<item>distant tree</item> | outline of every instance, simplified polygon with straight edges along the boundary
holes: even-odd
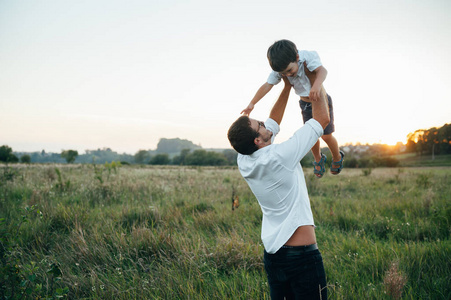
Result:
[[[143,164],[147,162],[148,161],[150,157],[149,156],[149,152],[146,150],[139,150],[134,156],[134,158],[135,162],[139,164]]]
[[[208,151],[201,149],[200,150],[196,150],[193,152],[187,155],[185,159],[185,163],[186,165],[209,166],[216,166],[227,165],[227,160],[223,154],[221,153],[214,152],[210,151],[206,152]]]
[[[451,124],[445,124],[444,126],[439,129],[439,135],[440,147],[439,153],[442,154],[451,154]]]
[[[237,163],[237,157],[238,153],[234,150],[230,149],[227,149],[222,152],[222,153],[227,160],[229,165],[236,165]]]
[[[406,146],[406,152],[410,152],[411,153],[416,152],[416,144],[414,140],[408,138]]]
[[[0,161],[3,162],[10,162],[12,163],[17,162],[19,161],[17,157],[12,153],[12,148],[6,145],[4,145],[0,147]]]
[[[354,168],[358,167],[358,160],[354,157],[350,157],[352,158],[346,159],[343,161],[345,167],[348,168]]]
[[[21,162],[24,163],[30,163],[31,161],[31,156],[27,154],[23,155],[22,155],[20,159]]]
[[[173,164],[176,165],[184,165],[185,163],[185,159],[187,155],[188,155],[191,150],[189,149],[183,149],[180,153],[180,155],[174,157],[172,161]]]
[[[399,164],[399,160],[395,159],[397,158],[389,157],[373,157],[372,160],[374,166],[379,167],[397,167]]]
[[[33,152],[29,154],[31,157],[31,162],[38,163],[63,163],[66,161],[62,156],[61,158],[61,153],[50,153],[52,152],[47,153],[44,151],[39,151],[37,152]]]
[[[83,163],[89,163],[102,164],[106,162],[111,163],[114,161],[126,161],[130,163],[134,162],[134,156],[130,154],[125,154],[127,153],[120,154],[114,151],[110,148],[103,147],[105,148],[94,150],[90,150],[86,149],[84,154],[80,155],[77,159],[78,162]]]
[[[62,150],[61,157],[65,159],[66,159],[67,163],[73,163],[77,157],[78,155],[78,151],[74,150],[64,150],[63,152]]]
[[[162,153],[164,154],[158,154],[152,157],[150,160],[149,164],[154,165],[168,165],[170,162],[169,155],[166,153]]]
[[[6,145],[4,145],[0,147],[0,161],[4,162],[8,162],[10,155],[12,155],[12,148]]]

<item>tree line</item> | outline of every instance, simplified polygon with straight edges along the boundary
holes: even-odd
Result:
[[[140,164],[163,165],[177,165],[200,166],[219,166],[236,165],[237,154],[234,150],[226,149],[219,152],[217,151],[209,151],[202,149],[193,150],[189,149],[184,149],[177,155],[171,156],[167,153],[159,153],[152,155],[146,150],[140,150],[135,155],[135,162]]]
[[[407,136],[407,142],[406,146],[408,152],[414,152],[420,155],[432,155],[451,154],[451,124],[446,124],[439,128],[434,127],[426,130],[422,129],[417,130]]]
[[[123,165],[132,164],[170,165],[208,166],[219,166],[236,165],[237,153],[231,149],[227,149],[215,151],[208,151],[204,149],[183,149],[178,153],[160,153],[159,151],[147,150],[139,150],[135,155],[127,154],[120,154],[108,148],[93,150],[86,150],[86,153],[81,155],[75,150],[64,150],[60,153],[48,153],[43,150],[39,152],[27,153],[14,153],[11,147],[4,145],[0,147],[0,162],[11,163],[88,163],[101,164],[115,162],[119,162]]]
[[[201,166],[219,166],[236,165],[237,153],[231,149],[221,149],[214,151],[202,149],[202,147],[194,144],[190,141],[181,139],[168,139],[162,138],[159,142],[156,150],[139,150],[134,154],[118,153],[108,148],[93,150],[86,150],[84,155],[75,150],[64,150],[60,153],[47,153],[43,150],[39,152],[27,153],[13,152],[12,148],[6,145],[0,146],[0,162],[13,163],[91,163],[100,164],[116,162],[124,164],[178,165]],[[395,146],[377,144],[371,145],[348,145],[342,146],[346,153],[346,157],[344,161],[345,167],[350,168],[383,167],[395,167],[399,165],[399,161],[392,156],[402,153],[409,152],[415,153],[420,156],[425,155],[438,155],[451,154],[451,124],[446,124],[439,128],[421,129],[407,135],[407,141],[406,145],[400,142]],[[301,162],[304,167],[310,165],[313,158],[310,152]],[[322,151],[328,152],[327,148]]]
[[[183,149],[178,153],[160,153],[156,151],[148,150],[140,150],[133,155],[127,154],[120,154],[108,148],[93,150],[86,150],[86,153],[79,155],[78,151],[74,150],[64,150],[60,153],[46,153],[45,151],[29,153],[13,153],[12,149],[6,145],[0,146],[0,162],[13,163],[71,163],[100,164],[118,162],[123,165],[134,164],[167,165],[208,166],[236,166],[237,152],[231,149],[225,149],[213,151],[208,151],[204,149]],[[401,146],[373,145],[349,145],[344,147],[346,154],[346,158],[344,162],[346,168],[387,167],[397,167],[400,162],[391,156],[402,152]],[[301,164],[306,167],[310,165],[313,160],[313,154],[309,153],[302,159]],[[327,147],[321,150],[330,158],[331,156]]]

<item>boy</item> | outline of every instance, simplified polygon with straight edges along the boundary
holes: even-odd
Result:
[[[289,81],[295,90],[296,94],[300,96],[300,105],[304,123],[312,118],[312,101],[317,101],[322,97],[327,97],[329,106],[330,122],[325,129],[322,138],[328,146],[332,154],[332,163],[330,169],[332,174],[336,175],[340,173],[343,167],[343,162],[344,152],[339,150],[338,143],[333,135],[334,129],[333,107],[331,97],[327,95],[322,85],[327,75],[327,71],[322,65],[319,57],[317,53],[313,51],[298,50],[295,44],[288,40],[281,40],[274,43],[268,50],[267,55],[270,65],[273,70],[268,78],[267,82],[261,86],[249,104],[241,113],[247,115],[252,111],[256,103],[262,98],[271,90],[273,86],[279,83],[283,77],[287,77]],[[325,172],[325,164],[327,157],[320,150],[320,140],[311,149],[314,159],[314,174],[320,179]]]

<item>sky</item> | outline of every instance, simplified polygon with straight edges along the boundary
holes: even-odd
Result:
[[[278,39],[291,39],[299,49],[317,51],[328,73],[324,85],[334,102],[336,137],[340,145],[406,142],[407,134],[416,130],[442,126],[451,122],[451,0],[410,1],[404,0],[318,0],[314,1],[186,0],[76,0],[2,0],[0,4],[0,145],[7,145],[17,152],[77,150],[81,153],[100,148],[109,148],[120,153],[133,154],[142,149],[154,150],[161,138],[184,138],[205,148],[231,148],[227,138],[227,130],[267,78],[271,70],[266,57],[267,48]],[[297,96],[292,90],[276,143],[285,141],[303,124]],[[264,121],[282,89],[282,83],[273,88],[256,106],[250,117]]]

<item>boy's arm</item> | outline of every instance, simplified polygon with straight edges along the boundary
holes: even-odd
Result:
[[[309,95],[310,100],[315,101],[319,100],[322,87],[322,85],[327,76],[327,70],[322,66],[320,66],[317,68],[312,72],[314,76],[313,77],[315,78],[312,85]],[[304,65],[306,74],[307,74],[308,70],[306,66],[307,65]],[[310,76],[308,76],[310,81],[313,82],[310,80]]]
[[[266,82],[260,87],[253,98],[249,104],[241,113],[242,114],[249,115],[251,111],[252,111],[254,107],[258,102],[261,99],[272,89],[273,85]]]
[[[274,105],[270,113],[269,117],[275,121],[280,125],[280,124],[282,120],[287,103],[291,88],[292,87],[288,79],[287,79],[284,75],[283,80],[285,84],[283,89],[278,99]]]

